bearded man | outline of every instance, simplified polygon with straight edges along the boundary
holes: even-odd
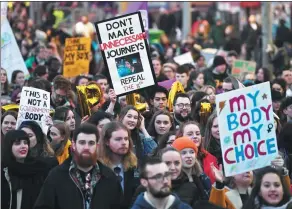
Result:
[[[64,163],[54,168],[48,176],[43,186],[35,205],[35,209],[66,209],[70,208],[75,209],[91,209],[95,208],[106,209],[119,209],[122,199],[122,191],[119,180],[110,169],[97,160],[97,151],[98,131],[96,126],[86,123],[84,123],[75,131],[72,143],[72,157],[68,158]]]

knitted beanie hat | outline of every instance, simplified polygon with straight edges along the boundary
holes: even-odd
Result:
[[[172,147],[178,150],[179,151],[180,151],[186,148],[190,148],[194,150],[196,154],[198,153],[198,149],[196,145],[192,140],[187,137],[182,137],[178,138],[173,142]]]
[[[224,57],[220,56],[215,56],[213,63],[213,67],[216,67],[224,64],[227,65],[227,64]]]

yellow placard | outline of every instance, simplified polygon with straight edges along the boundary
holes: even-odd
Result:
[[[91,42],[90,38],[81,37],[79,38],[67,38],[65,43],[63,67],[63,73],[64,77],[69,78],[70,78],[83,74],[88,74],[89,72],[90,55],[91,47],[90,49]]]

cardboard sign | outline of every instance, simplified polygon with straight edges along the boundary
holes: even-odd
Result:
[[[16,70],[21,70],[27,78],[28,75],[29,77],[29,73],[26,66],[17,44],[15,37],[8,21],[6,17],[5,16],[1,25],[1,67],[5,69],[7,72],[7,77],[10,82],[11,82],[12,73]]]
[[[233,76],[237,78],[241,78],[239,77],[245,72],[249,73],[253,73],[254,75],[256,68],[256,63],[252,61],[239,60],[235,60],[233,64],[232,73]]]
[[[49,118],[50,110],[50,93],[46,91],[40,89],[29,87],[23,87],[21,95],[21,98],[19,108],[17,121],[16,128],[20,126],[23,121],[34,121],[38,123],[42,129],[45,134],[47,133],[49,126],[48,128],[47,122]]]
[[[136,91],[136,90],[152,86],[156,84],[154,69],[151,63],[148,45],[146,40],[147,38],[142,21],[142,17],[140,12],[136,12],[95,23],[97,33],[104,61],[110,73],[111,80],[115,91],[116,95],[122,95]]]
[[[191,52],[187,52],[187,53],[182,54],[175,57],[174,56],[174,60],[177,64],[181,65],[186,64],[195,64],[192,56]]]
[[[91,42],[90,38],[82,37],[80,38],[67,38],[65,44],[64,54],[63,69],[63,73],[64,77],[69,78],[70,78],[83,74],[88,74],[89,72],[90,55],[91,49]]]
[[[218,120],[222,153],[225,176],[231,176],[267,166],[270,165],[271,162],[278,154],[277,142],[275,129],[273,112],[270,85],[268,81],[264,83],[216,95],[216,105]]]

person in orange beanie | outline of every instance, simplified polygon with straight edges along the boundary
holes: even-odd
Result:
[[[211,187],[211,182],[210,180],[203,171],[201,166],[197,159],[198,149],[196,145],[192,140],[187,137],[181,137],[179,138],[178,138],[173,142],[172,147],[176,149],[180,152],[182,160],[182,169],[184,173],[188,176],[189,181],[194,183],[198,188],[199,194],[201,200],[208,200],[209,198]]]
[[[198,149],[195,143],[191,140],[190,139],[189,137],[180,137],[178,138],[173,142],[172,147],[173,147],[179,151],[181,151],[186,148],[193,149],[191,150],[195,151],[196,156],[197,155],[198,151]]]

